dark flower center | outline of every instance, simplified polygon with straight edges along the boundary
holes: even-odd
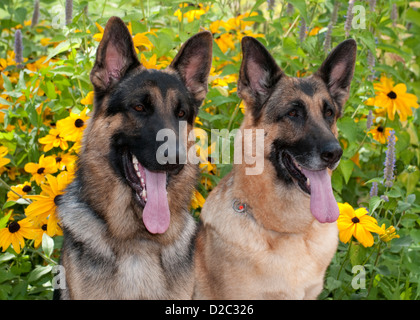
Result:
[[[394,91],[390,91],[387,95],[390,99],[396,99],[397,97],[396,93]]]
[[[75,122],[75,126],[78,128],[83,127],[84,123],[85,122],[81,119],[77,119]]]
[[[377,129],[377,131],[381,133],[384,132],[384,128],[381,126],[380,125]]]
[[[58,156],[55,158],[55,159],[57,163],[61,162],[62,161],[62,157]]]
[[[42,167],[38,169],[37,172],[39,174],[43,174],[43,173],[45,169],[46,168]]]
[[[14,221],[10,223],[8,227],[10,233],[14,233],[18,231],[20,228],[20,226],[18,222],[16,221]]]
[[[41,228],[43,231],[47,231],[47,224],[43,224]]]
[[[22,189],[23,192],[27,193],[31,191],[32,190],[31,186],[27,185],[25,185]]]
[[[62,195],[59,195],[55,196],[54,200],[54,204],[57,206],[58,206],[61,196]]]
[[[356,217],[355,217],[350,220],[354,223],[358,223],[361,221]]]

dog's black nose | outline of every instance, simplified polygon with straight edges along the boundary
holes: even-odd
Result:
[[[335,142],[330,142],[324,145],[320,156],[323,161],[328,165],[332,165],[339,161],[343,153],[343,151],[338,142],[334,141]]]

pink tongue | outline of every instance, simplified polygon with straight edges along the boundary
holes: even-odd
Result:
[[[170,219],[170,214],[166,186],[166,172],[150,172],[145,167],[146,180],[147,201],[143,211],[143,221],[148,231],[153,234],[166,232],[169,227]]]
[[[327,169],[320,171],[312,171],[306,170],[302,168],[302,171],[307,178],[309,178],[310,182],[311,197],[310,198],[310,209],[313,215],[319,222],[324,223],[329,223],[333,222],[337,220],[339,216],[339,211],[338,206],[333,194],[330,175],[328,173]]]

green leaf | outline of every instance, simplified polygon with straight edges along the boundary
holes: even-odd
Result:
[[[366,248],[362,245],[358,243],[354,242],[353,242],[351,247],[350,250],[350,259],[352,266],[361,265],[364,261],[365,260],[368,249]]]
[[[44,252],[47,257],[50,257],[53,252],[54,248],[54,240],[49,236],[45,233],[44,233],[42,237],[42,248]]]
[[[12,213],[11,211],[9,214],[0,219],[0,229],[5,228],[10,217]],[[8,202],[3,206],[3,210],[4,208],[4,206],[8,203],[13,201],[10,201]]]
[[[52,271],[52,266],[38,266],[29,274],[28,281],[30,283],[32,283],[38,280],[44,275]]]
[[[15,258],[16,256],[14,254],[7,252],[0,254],[0,264],[4,262],[6,262],[10,260]]]
[[[3,86],[6,92],[7,91],[13,91],[13,87],[11,82],[9,78],[3,73],[2,74],[3,82]]]
[[[341,160],[340,164],[339,166],[346,184],[347,184],[352,174],[354,167],[354,162],[351,160]]]
[[[80,47],[80,44],[76,43],[70,43],[70,41],[68,40],[61,43],[51,50],[44,62],[44,63],[48,62],[51,58],[63,52],[67,51],[72,48],[76,48]]]
[[[328,277],[326,280],[326,286],[330,292],[341,287],[342,283],[341,281],[336,279],[332,277]]]
[[[46,88],[45,92],[48,98],[51,98],[49,99],[53,100],[57,98],[57,93],[56,93],[54,84],[50,81],[47,81],[46,84]]]
[[[16,204],[16,202],[14,201],[8,201],[3,205],[2,210],[3,210],[12,206]],[[5,225],[2,224],[2,221],[5,217],[1,219],[0,220],[0,228],[4,228]],[[7,224],[7,221],[6,222]]]
[[[293,4],[295,8],[299,11],[300,14],[304,19],[308,24],[310,22],[307,15],[306,1],[304,0],[292,0],[287,2]]]
[[[383,200],[378,196],[374,196],[370,198],[369,203],[369,213],[372,214],[379,206],[382,202]]]
[[[265,2],[265,0],[257,0],[251,10],[250,13],[254,12],[261,4]]]
[[[406,11],[406,20],[416,24],[420,26],[420,12],[411,8]]]

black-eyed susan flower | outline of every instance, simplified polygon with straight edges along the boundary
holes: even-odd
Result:
[[[58,224],[58,218],[56,214],[56,210],[59,198],[60,198],[69,183],[69,174],[65,171],[60,173],[57,177],[51,175],[47,175],[47,183],[41,184],[42,191],[40,195],[27,196],[34,201],[25,209],[25,213],[28,219],[34,222],[34,224],[39,224],[48,218],[47,227],[48,235],[53,236],[57,232]]]
[[[46,234],[51,237],[63,235],[62,229],[59,226],[57,222],[53,220],[54,221],[49,221],[49,218],[41,221],[37,226],[36,231],[36,235],[34,238],[34,247],[37,248],[42,244],[42,238],[44,234]],[[50,228],[48,228],[48,223],[50,222]]]
[[[372,138],[382,144],[384,144],[387,142],[387,138],[390,136],[390,132],[394,129],[388,127],[384,128],[382,125],[378,125],[371,128],[369,132],[372,136]]]
[[[354,210],[352,206],[347,203],[338,203],[340,215],[337,221],[337,224],[339,232],[339,237],[342,242],[345,243],[349,242],[353,236],[365,247],[369,247],[373,245],[374,239],[371,233],[372,232],[379,234],[384,234],[384,230],[379,227],[377,223],[376,219],[368,215],[368,211],[364,208],[361,208]]]
[[[56,162],[54,157],[50,156],[44,157],[46,156],[42,155],[41,156],[39,160],[39,163],[31,163],[33,162],[28,163],[24,166],[24,170],[27,172],[32,174],[31,182],[35,180],[38,185],[45,180],[45,175],[50,174],[57,172],[57,167]]]
[[[57,168],[59,170],[71,169],[74,168],[75,164],[76,164],[77,158],[76,156],[70,153],[65,153],[64,152],[57,154],[55,157]]]
[[[39,139],[39,143],[44,144],[44,152],[48,152],[50,150],[55,147],[59,147],[63,150],[69,149],[68,148],[68,144],[66,140],[62,134],[60,129],[59,129],[57,125],[57,128],[51,128],[48,135]]]
[[[15,252],[19,254],[21,250],[25,245],[25,239],[34,239],[36,235],[35,229],[29,219],[25,218],[25,219],[17,221],[10,221],[7,227],[0,229],[0,246],[4,252],[11,244]]]
[[[368,105],[373,105],[379,108],[379,112],[386,112],[390,120],[394,120],[396,112],[398,114],[401,121],[406,121],[407,117],[412,115],[412,108],[418,108],[417,97],[413,94],[407,93],[407,88],[405,84],[401,83],[394,86],[394,82],[392,79],[382,76],[379,83],[374,83],[375,97],[369,99],[366,103]]]
[[[32,187],[30,182],[26,181],[22,184],[19,184],[15,186],[11,186],[11,192],[10,190],[7,194],[7,201],[16,201],[20,198],[25,198],[28,193],[32,191]]]
[[[83,132],[86,127],[88,118],[90,118],[85,114],[89,111],[86,107],[80,114],[70,112],[70,115],[66,118],[62,119],[57,122],[57,126],[60,130],[63,137],[66,141],[77,141],[82,138]]]

